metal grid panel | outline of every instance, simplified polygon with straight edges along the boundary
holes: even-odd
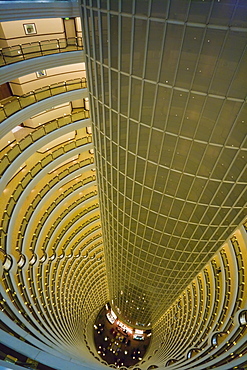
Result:
[[[237,1],[228,4],[221,2],[166,1],[161,3],[157,1],[109,2],[87,2],[83,9],[87,59],[90,83],[91,100],[106,258],[112,302],[125,320],[137,325],[155,321],[186,286],[243,218],[246,184],[246,102],[246,30]]]

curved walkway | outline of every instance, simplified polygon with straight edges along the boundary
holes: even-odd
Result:
[[[69,37],[71,38],[66,38],[46,40],[38,41],[30,43],[20,44],[12,46],[2,48],[0,51],[0,66],[16,63],[20,61],[47,55],[66,52],[74,51],[83,49],[82,38],[80,37]]]
[[[46,67],[46,69],[72,64],[85,62],[85,55],[84,50],[73,51],[53,54],[42,56],[20,61],[17,63],[10,64],[0,67],[1,72],[0,79],[0,85],[5,83],[16,79],[31,73],[42,70]]]
[[[1,105],[0,114],[0,122],[4,121],[4,120],[12,115],[18,111],[24,108],[47,98],[56,95],[78,89],[84,88],[88,87],[87,86],[86,78],[76,79],[65,81],[42,87],[42,88],[32,91],[21,96],[13,96],[10,101],[5,102]]]

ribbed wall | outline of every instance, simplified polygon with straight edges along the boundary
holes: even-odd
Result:
[[[134,1],[100,2],[82,1],[83,23],[92,111],[92,117],[98,176],[108,279],[111,299],[118,313],[127,321],[135,325],[155,324],[171,303],[190,282],[243,218],[246,195],[246,148],[245,144],[246,126],[246,20],[243,15],[247,12],[245,2],[233,1]]]
[[[76,369],[79,363],[86,369],[87,363],[97,369],[98,364],[92,351],[94,347],[91,336],[88,336],[88,327],[92,328],[95,317],[104,304],[109,299],[104,258],[91,130],[91,121],[88,107],[82,106],[84,99],[88,97],[86,77],[71,79],[71,74],[62,74],[59,82],[48,85],[45,77],[41,88],[3,100],[0,109],[2,147],[1,154],[1,205],[0,209],[1,229],[1,246],[0,255],[2,271],[1,298],[1,330],[13,334],[26,343],[20,348],[5,333],[0,335],[2,343],[30,357],[51,366],[66,367],[70,363]],[[67,52],[64,48],[52,50],[53,42],[42,42],[42,48],[50,48],[42,53],[52,54],[44,57],[39,49],[35,54],[37,45],[33,43],[19,59],[15,47],[3,50],[5,64],[1,68],[6,82],[10,82],[8,77],[13,79],[36,71],[41,68],[47,70],[72,63],[71,72],[84,60],[82,44],[73,43]],[[50,115],[57,118],[47,121],[42,117]],[[52,355],[59,359],[55,364]],[[72,110],[75,100],[77,108]],[[17,127],[19,131],[11,132]],[[71,114],[65,113],[71,110]]]
[[[214,368],[221,369],[220,365],[224,365],[223,369],[234,368],[234,362],[239,360],[239,366],[244,361],[243,356],[246,352],[246,340],[247,330],[246,323],[240,322],[240,315],[247,315],[246,306],[247,302],[246,285],[246,261],[245,256],[247,251],[246,242],[246,235],[247,223],[239,227],[217,252],[210,261],[169,308],[165,314],[155,323],[152,346],[146,357],[147,362],[146,366],[153,364],[159,365],[166,364],[171,369],[185,370],[190,369],[209,369]],[[229,361],[232,365],[226,365]]]
[[[97,313],[108,300],[112,300],[117,314],[136,325],[152,323],[151,344],[146,354],[133,370],[150,370],[157,367],[178,370],[243,369],[247,362],[246,344],[247,306],[246,256],[247,252],[247,225],[244,217],[246,148],[243,143],[246,132],[246,95],[245,49],[247,30],[244,20],[247,13],[245,1],[137,1],[87,1],[82,7],[88,71],[86,78],[62,81],[38,90],[2,103],[0,109],[1,133],[11,135],[12,129],[35,114],[42,117],[47,109],[88,96],[87,84],[91,95],[91,110],[81,107],[31,128],[25,121],[23,135],[6,136],[1,155],[2,194],[0,211],[1,235],[0,263],[1,281],[0,342],[18,353],[59,370],[101,369],[108,365],[97,354],[93,340],[93,326]],[[84,61],[84,53],[78,44],[71,51],[45,56],[34,55],[25,60],[1,67],[6,82],[10,79],[21,75],[39,70]],[[31,6],[20,5],[24,20],[30,15]],[[19,18],[9,1],[8,15]],[[57,5],[59,17],[61,3],[55,2],[52,7],[52,17]],[[94,163],[93,138],[98,162]],[[45,7],[33,15],[41,18]],[[54,144],[54,140],[65,136],[64,141]],[[94,138],[90,134],[93,120]],[[99,206],[103,225],[102,236]]]

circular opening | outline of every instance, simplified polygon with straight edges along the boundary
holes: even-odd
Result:
[[[151,340],[151,330],[140,329],[134,328],[120,320],[117,315],[112,309],[108,302],[101,310],[97,317],[93,327],[94,333],[94,341],[96,349],[98,355],[112,367],[121,368],[128,368],[135,365],[143,360],[143,359]]]

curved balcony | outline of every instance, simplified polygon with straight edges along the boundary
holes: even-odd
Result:
[[[0,67],[2,72],[0,78],[0,85],[20,77],[36,71],[43,70],[45,65],[45,69],[53,68],[59,66],[63,66],[84,61],[83,41],[81,37],[72,37],[68,38],[56,38],[52,39],[20,44],[8,47],[0,48]]]
[[[74,326],[74,318],[67,313],[71,309],[61,293],[54,286],[60,275],[64,278],[64,289],[75,307],[74,312],[84,320],[84,311],[90,312],[91,309],[79,308],[70,276],[81,281],[82,268],[85,264],[84,278],[80,293],[82,296],[88,289],[88,280],[96,286],[100,280],[105,287],[104,261],[102,259],[102,237],[100,229],[97,196],[95,188],[95,176],[91,171],[93,162],[91,136],[82,136],[88,133],[85,127],[90,126],[89,110],[76,110],[72,114],[44,123],[36,128],[21,140],[5,147],[2,151],[4,162],[3,181],[6,185],[11,182],[11,198],[15,202],[7,205],[2,219],[4,247],[7,240],[5,231],[15,228],[17,235],[15,251],[9,251],[4,264],[3,294],[4,300],[4,312],[10,320],[14,320],[17,324],[8,326],[16,332],[23,330],[32,338],[37,338],[37,347],[43,348],[56,345],[58,351],[66,357],[66,349],[64,343],[66,339],[65,320]],[[62,98],[69,102],[86,96],[86,79],[77,79],[44,87],[20,97],[14,97],[1,107],[3,132],[7,132],[17,124],[37,113],[61,103]],[[75,131],[75,140],[60,144],[49,149],[49,153],[41,153],[37,150],[58,137]],[[12,219],[14,212],[18,212],[21,208],[25,209],[24,217],[20,217],[20,225]],[[25,167],[27,172],[23,175],[17,171],[18,180],[15,176],[17,167],[25,161],[29,162]],[[25,202],[26,195],[37,190],[35,197],[31,196],[30,204],[27,208]],[[28,279],[30,270],[38,278],[33,285]],[[64,168],[63,163],[76,155],[79,157]],[[47,278],[44,280],[40,277],[49,269],[49,287]],[[31,257],[37,255],[37,263],[31,264]],[[79,257],[83,247],[83,254],[80,266],[78,266]],[[77,339],[72,339],[69,344],[74,348]],[[8,257],[12,260],[9,270],[7,265]],[[32,229],[30,233],[33,237],[29,241],[28,228]],[[40,291],[44,291],[46,296],[40,296]],[[70,254],[66,253],[69,242]],[[29,160],[33,156],[35,165]],[[54,212],[55,208],[57,213],[55,219]],[[42,206],[45,211],[42,216]],[[75,216],[76,208],[79,212]],[[67,311],[63,312],[65,306]],[[45,232],[49,229],[50,233]]]
[[[87,84],[86,78],[80,78],[72,80],[64,81],[43,87],[39,89],[30,92],[21,96],[13,96],[13,98],[1,106],[0,111],[0,122],[3,122],[4,120],[20,110],[25,108],[33,104],[48,98],[54,96],[67,92],[79,89],[86,88]]]
[[[39,41],[28,43],[2,48],[0,51],[0,67],[11,64],[20,62],[21,61],[39,57],[54,54],[74,51],[83,50],[83,43],[81,37],[69,37],[71,38],[66,38],[46,40]]]
[[[87,93],[86,87],[88,86],[85,78],[76,79],[50,85],[28,93],[22,96],[15,96],[5,104],[0,107],[0,117],[2,137],[15,127],[21,122],[22,122],[36,114],[60,104],[70,101],[86,97]],[[84,88],[84,95],[82,92]]]
[[[78,63],[85,62],[85,57],[84,50],[80,50],[76,51],[72,51],[67,53],[62,53],[52,54],[35,58],[32,58],[15,63],[7,65],[1,67],[0,84],[3,84],[34,72],[43,70],[45,65],[46,69],[54,68],[68,65]]]
[[[63,133],[64,135],[71,130],[75,129],[79,126],[84,127],[90,124],[88,120],[89,116],[89,111],[85,110],[81,110],[68,115],[64,116],[46,123],[41,126],[37,127],[33,132],[26,136],[13,146],[7,149],[6,153],[2,154],[2,164],[0,172],[1,176],[10,171],[13,173],[13,171],[15,172],[25,159],[21,159],[22,154],[24,151],[26,156],[32,154],[30,151],[33,144],[39,141],[43,143],[39,146],[46,145],[45,137],[48,141],[53,139],[58,129],[64,128]],[[75,123],[78,122],[75,126],[71,127],[71,124]],[[1,180],[6,183],[9,180],[4,181],[4,178]],[[37,150],[36,145],[33,150]],[[85,122],[80,122],[85,119]],[[52,132],[55,134],[51,136]],[[11,171],[13,167],[15,168]]]
[[[197,369],[216,367],[220,369],[223,363],[229,362],[232,367],[242,363],[243,344],[246,327],[245,316],[240,320],[241,315],[246,306],[245,296],[244,273],[246,263],[244,257],[246,250],[246,246],[244,242],[246,238],[246,231],[243,224],[221,248],[187,289],[171,307],[166,313],[155,329],[152,348],[153,355],[148,356],[146,366],[153,364],[160,365],[160,359],[163,355],[163,361],[169,369],[187,369],[196,365]],[[222,338],[214,339],[221,333]],[[198,349],[198,353],[192,350],[194,348]],[[177,348],[178,342],[183,344]],[[156,358],[156,353],[160,356]]]

